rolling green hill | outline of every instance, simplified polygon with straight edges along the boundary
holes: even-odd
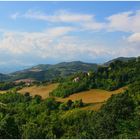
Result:
[[[103,89],[111,91],[115,90],[119,88],[127,85],[134,82],[135,81],[139,78],[140,74],[140,69],[139,71],[140,63],[140,58],[136,58],[138,59],[134,59],[127,61],[123,61],[117,60],[109,64],[111,65],[107,66],[100,66],[96,72],[91,72],[87,74],[83,73],[79,73],[72,75],[60,84],[59,85],[51,94],[55,96],[62,97],[66,97],[72,94],[83,91],[95,88]]]
[[[49,81],[60,78],[61,77],[65,77],[73,74],[79,72],[97,71],[97,70],[100,65],[93,63],[87,63],[79,61],[74,61],[72,62],[64,62],[52,65],[48,64],[40,64],[36,66],[30,68],[15,72],[8,74],[0,74],[0,81],[13,81],[21,79],[33,79],[39,81]],[[120,57],[115,59],[114,59],[107,62],[102,65],[103,66],[108,66],[113,62],[117,61],[118,60],[124,62],[129,62],[127,61],[137,59],[134,57]]]
[[[39,81],[52,80],[60,77],[64,77],[80,71],[86,72],[89,71],[94,71],[92,70],[96,71],[98,66],[97,64],[87,63],[86,63],[79,61],[75,61],[71,62],[63,62],[58,64],[52,65],[44,64],[38,65],[29,69],[26,69],[22,71],[20,71],[13,73],[10,74],[12,82],[13,80],[24,79],[31,78]]]

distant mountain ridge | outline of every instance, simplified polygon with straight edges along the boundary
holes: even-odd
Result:
[[[13,64],[4,64],[0,65],[0,73],[5,74],[7,74],[12,73],[16,71],[20,71],[24,69],[28,69],[26,68],[31,67],[27,65],[27,66],[15,64],[11,63]]]
[[[41,64],[34,66],[30,68],[19,71],[14,72],[9,74],[0,74],[0,81],[13,81],[23,79],[32,79],[40,81],[51,80],[62,77],[65,77],[70,75],[74,73],[82,71],[82,72],[95,71],[96,71],[99,65],[95,63],[88,63],[80,61],[74,61],[70,62],[63,62],[56,64],[50,65],[52,64]],[[136,59],[136,57],[120,57],[113,59],[101,65],[104,66],[109,66],[111,62],[117,61],[117,60],[126,62],[133,59]]]
[[[79,61],[75,61],[71,62],[64,62],[53,65],[47,64],[42,64],[32,67],[31,68],[20,71],[15,72],[10,74],[12,82],[14,80],[15,80],[31,78],[32,79],[42,81],[46,80],[50,80],[55,79],[60,77],[64,77],[77,72],[84,71],[84,72],[93,71],[93,70],[96,71],[98,66],[98,64],[90,63],[86,63]]]
[[[92,63],[88,63],[80,61],[73,61],[71,62],[63,62],[56,64],[41,64],[34,66],[30,68],[19,71],[17,71],[10,74],[23,73],[29,71],[33,71],[35,72],[48,70],[49,68],[49,70],[52,69],[57,69],[55,68],[64,69],[68,69],[72,68],[70,69],[74,68],[73,69],[77,68],[78,70],[78,67],[83,66],[83,67],[82,71],[84,69],[86,72],[88,69],[89,68],[92,66],[95,66],[95,69],[98,64]]]

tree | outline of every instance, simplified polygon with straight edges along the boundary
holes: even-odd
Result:
[[[42,98],[40,95],[35,95],[34,97],[35,103],[39,104],[41,102]]]
[[[20,136],[19,132],[18,127],[13,117],[14,116],[11,116],[7,114],[5,117],[4,115],[2,116],[1,114],[0,119],[0,138],[3,139],[16,139],[20,138]]]

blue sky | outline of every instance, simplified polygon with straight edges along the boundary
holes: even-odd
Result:
[[[102,63],[110,59],[122,56],[128,57],[133,56],[139,56],[140,52],[140,2],[96,2],[91,2],[0,2],[0,66],[9,65],[13,65],[18,67],[22,66],[26,66],[35,65],[41,63],[57,63],[63,61],[72,61],[79,60],[81,61]]]

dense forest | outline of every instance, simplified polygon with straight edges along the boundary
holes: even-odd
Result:
[[[99,88],[109,90],[113,90],[126,85],[129,87],[124,93],[113,95],[102,106],[98,111],[82,110],[82,109],[86,104],[81,100],[73,101],[69,100],[63,103],[57,101],[53,98],[42,99],[41,96],[37,95],[33,97],[28,92],[23,95],[18,93],[14,90],[0,95],[0,139],[6,138],[8,139],[13,138],[26,139],[57,138],[59,139],[64,138],[92,139],[97,138],[119,138],[123,139],[130,138],[140,138],[140,72],[140,60],[139,58],[132,60],[126,62],[116,61],[111,63],[109,66],[105,66],[99,67],[96,72],[91,71],[88,73],[83,72],[79,72],[67,78],[63,79],[57,89],[54,90],[51,94],[58,96],[64,97],[68,96],[73,93],[94,88]],[[0,85],[3,87],[4,85]]]

